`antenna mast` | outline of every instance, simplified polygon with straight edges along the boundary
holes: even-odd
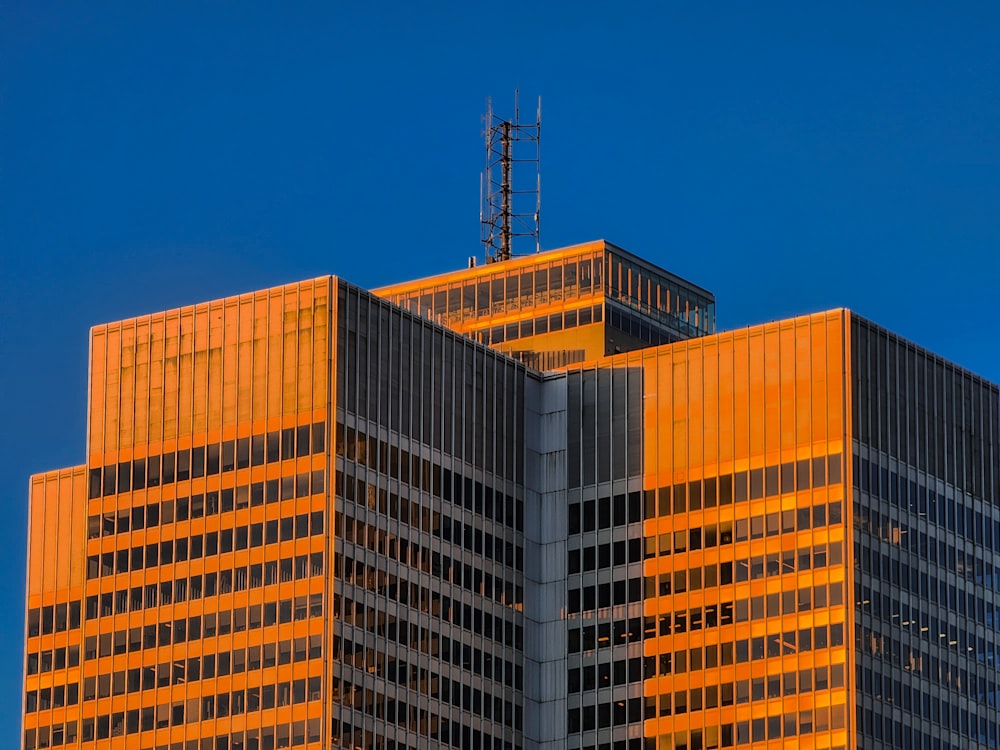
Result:
[[[534,252],[540,252],[540,146],[541,100],[539,96],[535,121],[531,123],[521,123],[519,119],[518,92],[515,91],[514,119],[503,119],[494,113],[491,99],[487,99],[487,110],[484,120],[484,130],[486,149],[486,167],[481,177],[481,241],[484,246],[487,263],[509,260],[513,256],[515,238],[529,237],[534,239]],[[521,168],[515,178],[514,169],[515,164],[534,165],[532,182],[527,181],[531,167]]]

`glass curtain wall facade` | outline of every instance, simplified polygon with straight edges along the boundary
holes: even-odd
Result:
[[[524,506],[524,400],[526,368],[514,361],[361,290],[342,284],[338,296],[335,531],[332,678],[330,700],[332,746],[392,750],[438,747],[506,749],[522,747]]]
[[[83,657],[83,599],[87,501],[86,466],[36,475],[31,478],[28,509],[30,540],[27,558],[24,741],[26,747],[79,746],[81,725],[81,664]]]
[[[642,353],[639,359],[645,375],[644,414],[650,427],[644,431],[644,563],[646,687],[645,732],[663,750],[689,750],[747,745],[775,747],[842,748],[849,746],[849,662],[846,545],[844,453],[847,433],[845,365],[846,313],[836,311],[695,340]]]
[[[404,285],[378,296],[329,276],[92,329],[86,464],[35,476],[30,480],[23,747],[164,750],[271,750],[288,747],[412,750],[447,747],[481,750],[710,750],[732,747],[826,750],[996,748],[1000,556],[1000,394],[996,387],[842,309],[715,335],[711,294],[685,300],[667,273],[600,242]],[[507,341],[506,326],[561,315],[563,330]],[[505,342],[486,346],[477,332],[500,328]],[[652,333],[666,325],[677,340],[656,345]],[[582,324],[583,308],[602,311]]]
[[[857,672],[856,706],[859,747],[934,750],[998,746],[997,667],[1000,662],[1000,506],[1000,461],[997,387],[857,317],[852,326],[854,551]]]
[[[567,748],[691,750],[792,741],[805,748],[843,748],[849,746],[848,632],[844,453],[847,397],[844,375],[845,313],[833,312],[623,355],[567,375]]]
[[[97,327],[92,330],[86,466],[34,477],[31,487],[23,747],[255,749],[319,743],[324,725],[323,686],[330,681],[326,643],[332,638],[328,484],[329,466],[331,279],[325,278]]]

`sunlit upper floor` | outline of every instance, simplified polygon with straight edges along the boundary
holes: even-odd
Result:
[[[550,369],[606,355],[715,333],[715,298],[710,292],[605,241],[601,240],[379,288],[373,292],[418,314],[438,320],[453,329],[517,357],[538,369]]]

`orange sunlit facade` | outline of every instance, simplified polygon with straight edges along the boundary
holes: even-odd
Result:
[[[722,746],[770,741],[778,748],[791,739],[800,748],[848,748],[849,678],[848,635],[852,629],[844,599],[848,591],[846,481],[843,458],[848,441],[845,366],[846,314],[834,311],[647,351],[635,357],[644,381],[643,487],[645,500],[644,656],[655,659],[656,675],[648,680],[645,691],[645,733],[663,749]]]
[[[326,484],[329,460],[331,280],[321,279],[94,328],[91,334],[90,398],[87,466],[33,478],[29,548],[25,743],[27,747],[209,747],[201,739],[241,735],[263,746],[318,741],[323,713],[320,695],[328,667],[320,657],[331,632],[322,612],[330,583],[323,560],[328,556]]]
[[[53,744],[76,744],[80,713],[79,694],[81,681],[82,623],[82,596],[85,572],[82,564],[86,522],[86,468],[82,466],[33,476],[29,492],[29,527],[32,537],[29,543],[27,566],[27,644],[25,726],[29,739],[43,721],[46,738]]]
[[[700,750],[756,748],[955,750],[998,747],[1000,635],[1000,391],[993,385],[842,309],[717,334],[712,294],[602,240],[388,287],[371,293],[331,276],[92,328],[86,464],[33,476],[30,487],[23,747],[161,750],[273,750],[287,747],[410,750],[442,747],[501,750]]]

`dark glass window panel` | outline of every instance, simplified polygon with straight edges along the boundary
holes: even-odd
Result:
[[[281,433],[277,431],[267,433],[266,440],[266,458],[267,462],[275,462],[281,460]]]
[[[312,438],[311,453],[322,453],[325,449],[325,423],[319,422],[312,425]]]
[[[205,458],[206,450],[205,446],[200,446],[192,449],[191,456],[191,478],[197,478],[205,475]]]
[[[89,474],[89,499],[94,499],[101,496],[102,492],[102,468],[91,468]]]
[[[143,458],[133,460],[132,465],[132,486],[134,490],[140,490],[145,488],[146,484],[146,460]]]
[[[178,454],[172,453],[161,455],[161,472],[163,484],[169,484],[175,482],[176,474],[175,468],[178,464]]]
[[[296,456],[304,456],[310,454],[311,425],[302,425],[297,428],[296,433]]]
[[[281,431],[281,456],[282,460],[294,458],[295,454],[295,428],[286,428]]]
[[[236,442],[236,468],[241,469],[250,467],[250,455],[251,437],[239,438]]]
[[[206,447],[206,456],[207,474],[210,475],[218,474],[220,470],[220,444],[211,444]],[[198,461],[197,455],[194,456],[195,467],[197,467]],[[194,476],[200,476],[197,472],[197,468],[195,468]],[[196,448],[195,451],[196,453],[201,448]]]
[[[222,446],[222,464],[221,469],[223,472],[235,470],[236,466],[236,442],[231,440],[223,443]]]
[[[118,492],[121,493],[130,491],[131,487],[131,467],[129,462],[123,462],[118,464]]]
[[[841,454],[836,454],[829,457],[829,461],[828,484],[836,484],[842,481],[841,476]]]

